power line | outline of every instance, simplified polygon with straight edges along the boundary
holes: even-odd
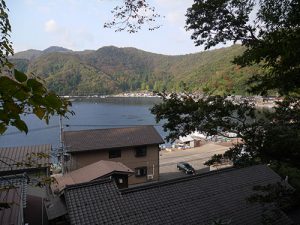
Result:
[[[138,126],[152,126],[159,127],[163,125],[157,124],[114,124],[116,125],[108,124],[66,124],[65,127],[121,127]],[[60,125],[51,125],[53,126],[48,126],[41,128],[33,128],[29,129],[30,132],[34,132],[39,131],[51,129],[60,127],[58,126]],[[6,133],[1,136],[15,135],[18,134],[22,134],[22,132],[20,131],[16,131],[14,132]]]
[[[31,132],[32,132],[44,130],[51,129],[59,127],[59,125],[51,125],[53,126],[48,126],[41,128],[32,128],[28,130]],[[22,134],[22,132],[20,131],[16,131],[14,132],[6,133],[1,136],[13,135],[18,134]]]
[[[93,124],[67,124],[64,126],[69,127],[73,127],[71,126],[77,127],[75,126],[82,127],[86,126],[91,127],[105,127],[103,126],[108,127],[121,127],[125,126],[123,127],[134,126],[163,126],[159,124],[114,124],[116,125],[108,124],[95,124],[97,125]]]

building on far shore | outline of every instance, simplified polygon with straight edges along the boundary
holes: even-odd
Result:
[[[89,130],[69,131],[63,132],[63,139],[66,152],[70,154],[70,159],[65,163],[66,171],[69,172],[96,162],[102,160],[114,161],[122,163],[134,171],[134,174],[128,178],[128,185],[142,183],[151,180],[159,180],[159,144],[163,144],[164,142],[160,135],[153,126],[136,126],[134,127],[118,128]]]

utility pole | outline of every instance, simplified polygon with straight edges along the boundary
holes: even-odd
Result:
[[[64,165],[64,146],[63,139],[62,134],[63,136],[63,130],[62,117],[60,114],[59,118],[60,134],[60,159],[62,174],[66,173],[65,172]]]

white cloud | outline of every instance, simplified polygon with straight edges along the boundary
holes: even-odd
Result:
[[[160,7],[164,7],[169,9],[172,8],[172,9],[177,8],[177,9],[182,8],[187,8],[191,6],[192,6],[193,2],[193,0],[175,0],[177,1],[171,0],[155,0],[156,5],[158,5]]]
[[[185,24],[185,12],[181,10],[176,10],[178,11],[174,11],[167,14],[166,19],[173,24],[179,25],[181,26]]]
[[[57,23],[52,19],[48,21],[47,21],[44,26],[44,30],[47,32],[51,33],[53,32],[57,32],[59,30],[58,27]]]
[[[73,50],[78,50],[83,48],[87,45],[94,42],[94,36],[87,30],[83,27],[79,27],[76,29],[74,29],[57,24],[55,20],[52,19],[45,22],[44,27],[45,32],[49,33],[50,36],[51,34],[51,39],[52,41],[51,45],[58,45],[64,47],[69,48]]]

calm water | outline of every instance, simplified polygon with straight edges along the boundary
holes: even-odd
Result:
[[[75,112],[75,116],[70,116],[69,119],[63,119],[64,130],[73,130],[96,129],[106,128],[123,127],[134,125],[154,125],[163,138],[166,134],[163,132],[161,124],[156,124],[154,117],[149,110],[154,104],[159,102],[159,99],[155,98],[105,98],[107,99],[77,100],[73,102],[72,110]],[[24,117],[29,127],[29,131],[27,135],[18,131],[14,128],[9,128],[5,135],[0,136],[0,147],[11,146],[17,146],[39,144],[52,144],[54,148],[59,146],[59,117],[53,117],[48,125],[31,115]]]

